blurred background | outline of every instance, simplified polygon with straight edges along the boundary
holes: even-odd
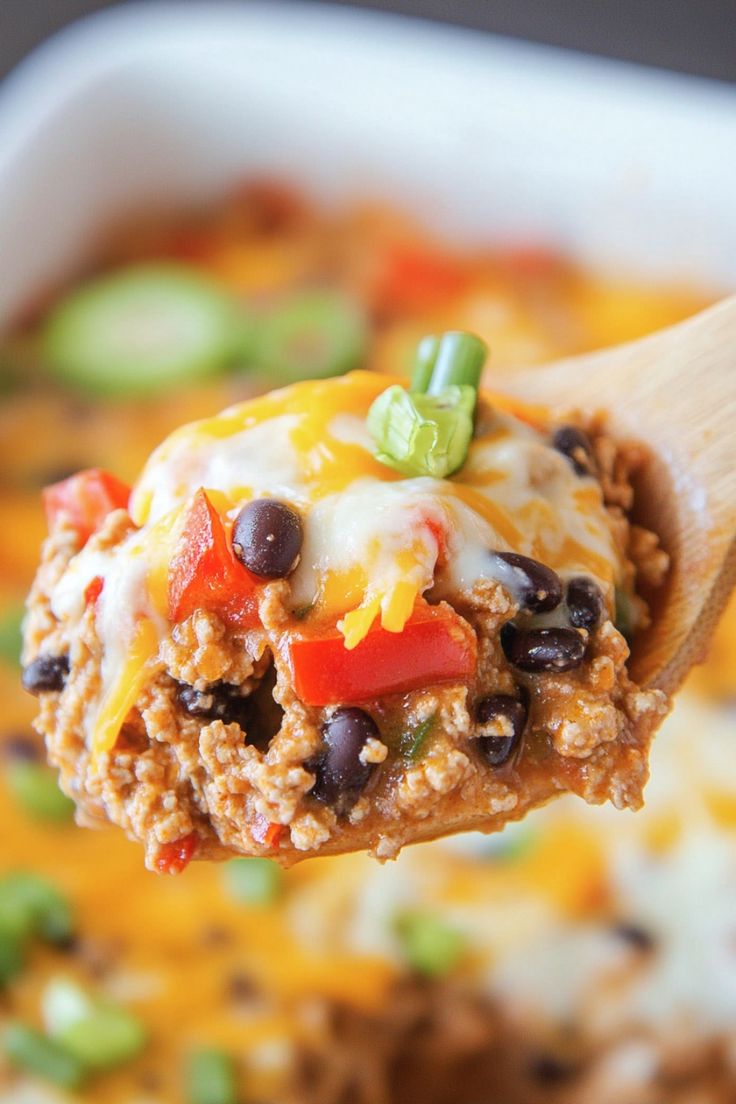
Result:
[[[397,0],[365,0],[360,6],[455,24],[492,32],[730,81],[736,79],[736,43],[733,0],[645,0],[596,0],[592,3],[579,0]],[[82,15],[114,5],[106,0],[4,0],[0,6],[0,77],[37,43],[62,26]],[[333,0],[350,7],[346,0]]]
[[[265,4],[254,23],[240,17],[251,5],[189,5],[141,4],[108,30],[73,32],[0,86],[0,848],[0,1104],[492,1104],[732,1104],[736,1097],[736,604],[729,608],[707,663],[693,674],[656,742],[645,809],[634,815],[563,799],[494,837],[473,836],[412,848],[383,868],[361,855],[310,861],[284,873],[267,859],[192,865],[176,878],[152,875],[122,831],[81,829],[31,724],[38,704],[20,689],[20,625],[46,524],[40,504],[41,488],[80,469],[101,467],[132,483],[152,448],[174,427],[285,380],[365,366],[403,372],[421,335],[447,328],[474,329],[492,346],[492,365],[508,370],[633,338],[682,319],[735,289],[736,53],[733,3],[422,0],[363,4],[419,17],[351,22],[347,5]],[[0,74],[57,28],[105,4],[81,0],[0,0]],[[201,319],[212,346],[191,350],[191,317]],[[163,344],[135,340],[141,321]],[[517,39],[569,48],[536,51]],[[644,63],[619,68],[602,56]]]

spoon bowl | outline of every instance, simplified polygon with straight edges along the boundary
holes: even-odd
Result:
[[[587,415],[604,414],[606,427],[616,439],[634,439],[647,447],[648,459],[635,485],[635,518],[658,534],[671,559],[671,570],[661,596],[654,602],[652,624],[635,642],[631,664],[633,676],[641,685],[671,694],[678,688],[693,665],[704,660],[710,639],[736,580],[736,304],[735,295],[684,322],[632,343],[509,374],[495,380],[500,390],[528,401],[547,404],[560,418],[579,411]]]

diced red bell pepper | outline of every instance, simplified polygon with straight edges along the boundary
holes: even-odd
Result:
[[[355,702],[424,687],[447,681],[466,681],[473,678],[476,666],[476,637],[470,625],[447,607],[419,602],[402,632],[392,633],[375,624],[363,640],[352,650],[345,649],[343,636],[336,629],[325,636],[294,638],[290,645],[290,657],[297,696],[308,706],[322,706]]]
[[[173,257],[177,260],[205,266],[211,262],[218,245],[217,236],[208,228],[189,227],[184,229],[178,228],[168,237],[163,242],[163,251],[166,256]]]
[[[109,513],[116,509],[127,508],[130,496],[130,487],[112,474],[100,469],[89,469],[80,472],[62,481],[45,488],[42,493],[43,503],[50,530],[62,514],[68,517],[79,534],[83,544],[100,526]]]
[[[184,870],[191,860],[195,851],[198,841],[196,832],[192,832],[180,839],[163,845],[160,850],[154,864],[158,872],[164,874],[179,874]]]
[[[383,258],[374,293],[377,306],[388,311],[419,311],[436,308],[463,291],[469,282],[467,272],[460,263],[450,256],[418,246],[393,244]]]
[[[258,621],[256,587],[259,580],[237,561],[233,552],[228,532],[219,514],[203,490],[198,490],[188,508],[180,538],[169,568],[168,587],[168,614],[171,621],[177,623],[187,618],[197,609],[204,609],[217,613],[231,626],[242,629],[254,627]]]
[[[99,576],[95,576],[86,587],[84,594],[85,605],[87,606],[95,604],[100,596],[104,588],[104,579]]]
[[[526,281],[545,279],[561,274],[565,269],[565,265],[560,254],[549,248],[531,245],[532,246],[521,246],[501,252],[498,256],[499,263],[505,274],[514,278]]]
[[[275,822],[270,822],[264,817],[259,815],[253,827],[253,836],[257,842],[271,848],[276,848],[286,832],[285,826]]]

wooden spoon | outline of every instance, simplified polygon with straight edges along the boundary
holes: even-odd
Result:
[[[651,455],[635,488],[635,513],[640,521],[658,534],[671,557],[672,567],[662,600],[653,607],[653,625],[637,639],[632,659],[633,675],[642,685],[672,693],[677,689],[692,666],[705,658],[707,647],[736,578],[736,299],[735,295],[684,322],[646,338],[625,345],[498,377],[492,381],[500,390],[529,401],[547,404],[556,415],[575,410],[591,414],[603,411],[614,438],[633,438],[646,444]]]

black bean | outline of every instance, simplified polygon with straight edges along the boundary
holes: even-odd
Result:
[[[578,1067],[569,1060],[547,1052],[542,1052],[534,1057],[529,1064],[529,1072],[533,1079],[541,1084],[549,1086],[559,1084],[569,1080],[578,1073]]]
[[[256,499],[242,509],[235,520],[232,539],[234,552],[238,560],[252,573],[265,578],[281,578],[287,576],[297,564],[303,540],[302,524],[298,513],[285,503],[270,499]]]
[[[547,611],[555,608],[562,599],[562,585],[558,576],[553,570],[536,560],[516,553],[496,552],[492,554],[513,569],[509,587],[521,601],[526,609],[537,612]],[[505,581],[502,577],[501,582]]]
[[[233,1002],[243,1004],[254,1004],[262,995],[262,991],[257,981],[250,975],[240,972],[235,972],[226,979],[226,994]]]
[[[70,668],[69,657],[65,655],[40,655],[26,666],[22,675],[22,684],[25,690],[32,694],[51,691],[60,691],[64,688]]]
[[[575,628],[582,628],[590,631],[598,625],[605,609],[603,596],[597,584],[591,579],[585,576],[580,576],[572,579],[568,582],[566,596],[570,622]]]
[[[501,643],[507,659],[515,666],[521,670],[529,672],[553,672],[569,670],[578,666],[583,660],[586,648],[585,638],[577,630],[564,628],[547,628],[519,630],[509,621],[501,630]]]
[[[273,736],[280,730],[283,719],[283,710],[273,697],[275,682],[275,669],[271,667],[252,692],[243,695],[240,687],[224,682],[211,683],[205,690],[200,691],[187,684],[180,684],[178,690],[179,702],[188,714],[207,721],[220,720],[224,724],[237,724],[242,729],[247,743],[263,750],[267,749]]]
[[[0,744],[0,753],[9,760],[31,762],[39,762],[43,757],[42,748],[38,741],[23,733],[18,733],[5,738]]]
[[[486,761],[493,767],[502,765],[510,759],[520,743],[527,721],[527,708],[521,701],[509,695],[497,694],[484,699],[476,706],[476,724],[479,731],[477,743],[480,752]],[[484,733],[484,729],[491,730]]]
[[[219,688],[226,684],[218,683],[211,686],[204,691],[200,691],[187,684],[181,684],[178,691],[178,697],[181,704],[190,715],[211,719],[222,719],[226,707],[224,701],[219,700]]]
[[[575,426],[568,425],[559,428],[555,431],[552,442],[555,449],[569,458],[578,476],[590,476],[595,474],[595,469],[592,446],[589,439],[585,433]]]
[[[189,714],[209,720],[221,720],[224,724],[239,723],[246,699],[242,696],[238,687],[224,682],[212,683],[205,691],[200,691],[189,685],[181,684],[178,693],[179,701]]]
[[[618,922],[613,929],[613,933],[620,939],[628,944],[633,948],[644,953],[652,951],[656,944],[655,938],[649,931],[637,924],[630,922]]]
[[[360,754],[368,738],[379,738],[379,731],[373,719],[365,711],[355,708],[340,708],[327,720],[322,729],[325,745],[324,750],[314,766],[317,778],[312,793],[319,800],[330,806],[343,816],[351,809],[363,791],[375,768],[374,764],[360,762]]]

